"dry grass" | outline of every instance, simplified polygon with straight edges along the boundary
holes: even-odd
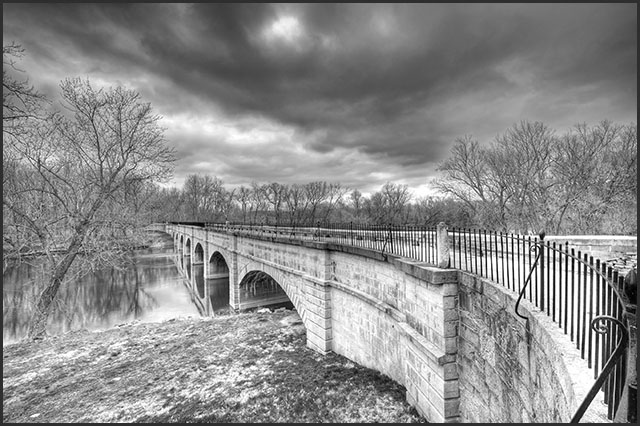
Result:
[[[5,346],[3,350],[3,422],[244,422],[395,422],[426,422],[405,400],[405,389],[387,377],[332,353],[323,356],[306,347],[305,331],[296,313],[291,311],[278,311],[271,313],[243,313],[209,318],[181,319],[149,324],[135,323],[100,332],[75,332],[37,342],[23,342]]]

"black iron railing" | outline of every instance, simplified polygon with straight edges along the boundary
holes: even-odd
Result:
[[[233,231],[240,231],[248,234],[285,237],[291,239],[299,239],[333,243],[365,248],[380,252],[384,254],[391,254],[414,259],[431,264],[437,264],[437,240],[435,227],[418,226],[375,225],[352,223],[325,223],[317,222],[313,224],[291,226],[256,224],[220,223],[207,223],[206,228]]]
[[[569,336],[593,373],[597,389],[587,397],[593,398],[598,390],[602,390],[604,403],[608,405],[608,418],[612,420],[619,405],[626,378],[626,357],[627,331],[625,327],[625,302],[622,293],[625,278],[611,266],[587,254],[569,247],[568,243],[560,244],[544,241],[544,233],[537,237],[501,233],[492,231],[454,228],[450,230],[451,244],[451,267],[471,272],[491,280],[520,294],[516,306],[516,313],[525,319],[518,311],[519,302],[524,298],[545,313]],[[578,421],[588,406],[583,404],[573,420]]]

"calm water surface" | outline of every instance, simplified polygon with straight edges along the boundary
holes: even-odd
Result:
[[[174,260],[175,256],[171,236],[165,235],[161,237],[162,244],[157,247],[135,251],[133,258],[134,263],[121,270],[110,268],[94,272],[61,286],[47,329],[48,333],[53,335],[80,329],[99,330],[130,321],[153,322],[188,316],[201,316],[184,281],[186,277],[181,273]],[[29,316],[42,289],[37,283],[38,260],[9,269],[3,274],[3,345],[17,341],[26,335]],[[228,293],[220,295],[216,303],[221,306],[228,306]]]

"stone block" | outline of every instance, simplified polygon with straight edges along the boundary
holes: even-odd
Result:
[[[444,352],[447,354],[456,354],[458,350],[458,346],[457,337],[455,336],[453,337],[445,337],[444,340]]]
[[[473,352],[479,349],[480,345],[478,332],[473,328],[468,326],[467,324],[461,324],[459,328],[460,336],[465,342],[466,344],[471,345]]]
[[[442,366],[443,377],[445,381],[453,380],[459,378],[458,373],[457,366],[455,362],[450,362],[452,363],[447,363]]]
[[[446,296],[444,296],[442,300],[442,307],[445,309],[457,309],[458,307],[458,294],[454,295]]]
[[[442,319],[446,322],[458,321],[459,317],[459,313],[457,308],[451,308],[449,309],[444,309],[443,315]]]
[[[458,335],[458,329],[459,325],[458,321],[452,321],[448,322],[444,323],[443,331],[443,335],[445,338],[450,337],[457,337]]]
[[[445,418],[459,417],[460,398],[451,398],[444,400],[444,414]]]
[[[407,391],[406,398],[407,402],[414,406],[421,415],[430,423],[444,423],[444,414],[443,416],[444,406],[439,410],[434,406],[430,402],[424,393],[415,387],[412,392]]]
[[[459,382],[457,379],[455,380],[444,381],[442,385],[443,393],[442,395],[446,401],[446,399],[457,398],[460,396]]]
[[[483,293],[484,297],[492,301],[499,308],[505,308],[506,306],[505,296],[503,292],[494,284],[491,283],[483,286]]]
[[[312,336],[307,335],[307,347],[313,350],[322,354],[325,354],[332,350],[332,340],[327,340],[319,339]]]

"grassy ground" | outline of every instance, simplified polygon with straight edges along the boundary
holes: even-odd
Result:
[[[234,314],[209,318],[178,319],[159,323],[134,323],[99,332],[78,331],[36,342],[21,342],[3,347],[3,423],[12,422],[266,422],[426,422],[415,410],[406,403],[404,388],[387,377],[331,352],[323,356],[307,348],[305,331],[298,315],[293,311],[281,310],[276,312]]]

